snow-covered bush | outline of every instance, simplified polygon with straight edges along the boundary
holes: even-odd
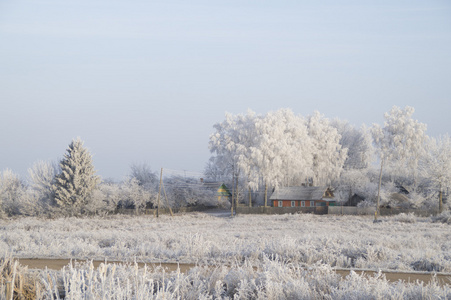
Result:
[[[392,220],[399,222],[406,223],[416,223],[417,221],[417,217],[413,214],[415,213],[404,214],[406,213],[401,213],[397,215],[396,214],[393,218],[392,216]]]
[[[119,200],[117,203],[120,208],[132,208],[137,210],[145,208],[148,204],[155,206],[156,204],[156,194],[153,189],[149,189],[139,184],[139,181],[134,177],[126,180],[121,184],[119,192]]]
[[[23,211],[23,197],[25,193],[24,185],[17,174],[13,173],[11,170],[7,169],[0,173],[0,212],[9,216],[19,214]]]
[[[449,210],[443,212],[437,216],[433,216],[432,219],[433,222],[440,223],[450,224],[451,226],[451,211]]]
[[[32,195],[36,199],[37,207],[37,214],[46,214],[51,208],[54,204],[54,195],[52,187],[54,183],[55,175],[61,171],[55,164],[48,162],[43,161],[39,161],[34,163],[32,167],[28,169],[29,185],[28,189],[28,193]]]
[[[421,259],[412,263],[411,265],[413,269],[413,270],[417,271],[434,272],[439,272],[443,271],[443,266],[440,265],[440,263],[432,261],[429,259],[425,258],[421,258]]]

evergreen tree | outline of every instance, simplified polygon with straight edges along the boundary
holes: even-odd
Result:
[[[100,182],[100,178],[95,174],[95,170],[92,163],[92,156],[87,149],[83,147],[83,142],[79,137],[71,142],[64,157],[60,163],[61,173],[55,176],[55,180],[53,185],[53,189],[55,194],[56,205],[70,213],[83,213],[83,207],[87,205],[95,189]]]

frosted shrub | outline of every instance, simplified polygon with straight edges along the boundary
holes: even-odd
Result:
[[[439,263],[434,262],[429,259],[425,258],[423,258],[419,260],[412,263],[412,268],[416,271],[436,272],[440,272],[444,269],[443,268]]]
[[[449,224],[451,225],[451,211],[448,210],[443,212],[437,216],[432,217],[432,222],[438,223],[442,223]]]
[[[411,213],[405,214],[406,213],[401,213],[391,218],[395,221],[405,223],[416,223],[417,221],[417,217],[413,214],[415,213]]]

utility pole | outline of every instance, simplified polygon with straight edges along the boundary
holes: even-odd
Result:
[[[158,219],[159,216],[160,200],[161,190],[162,184],[162,180],[163,168],[161,168],[160,179],[159,189],[158,196],[157,207],[157,211],[156,215]]]
[[[163,190],[165,197],[167,207],[168,206],[171,216],[174,217],[172,209],[170,205],[169,204],[169,203],[165,189],[163,182],[162,185]]]

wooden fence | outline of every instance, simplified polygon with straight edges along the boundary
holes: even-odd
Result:
[[[374,216],[376,210],[375,207],[361,207],[339,206],[303,207],[266,207],[262,206],[256,207],[239,206],[235,209],[237,214],[268,214],[309,213],[321,215],[331,214],[332,215],[370,215]],[[402,213],[414,213],[416,216],[425,217],[438,214],[438,210],[403,209],[399,208],[380,208],[380,216],[385,216],[394,215]],[[156,215],[156,209],[142,209],[138,210],[134,209],[118,209],[115,213],[130,215]],[[188,207],[172,208],[172,213],[182,213],[211,210],[213,207],[205,207],[201,206],[199,207]],[[169,209],[164,208],[160,208],[159,215],[170,214]]]
[[[236,212],[238,214],[276,214],[299,213],[311,213],[321,215],[329,214],[332,215],[370,215],[374,216],[376,209],[375,207],[357,207],[335,206],[325,206],[321,207],[237,207]],[[414,213],[416,216],[425,217],[438,214],[438,210],[403,209],[399,208],[380,208],[380,216],[385,216],[394,215],[402,213]]]
[[[310,213],[323,215],[328,213],[327,206],[322,206],[320,207],[236,207],[236,214],[277,214],[298,213]]]

